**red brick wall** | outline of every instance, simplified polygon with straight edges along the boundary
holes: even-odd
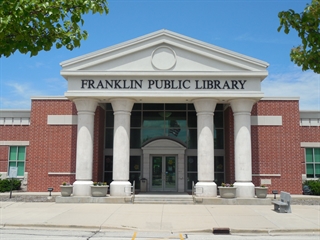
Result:
[[[97,107],[97,109],[95,113],[94,128],[94,147],[93,152],[94,150],[93,161],[93,181],[99,182],[103,181],[103,168],[104,148],[104,144],[105,124],[105,110],[100,107]]]
[[[75,174],[48,174],[49,172],[58,173],[76,173],[76,154],[77,132],[77,125],[47,125],[47,115],[77,115],[77,111],[75,106],[71,101],[65,100],[33,100],[32,105],[30,141],[30,145],[31,149],[29,155],[30,161],[27,166],[27,171],[29,172],[28,191],[38,192],[47,191],[47,187],[53,187],[55,191],[60,191],[59,186],[63,182],[68,182],[73,183],[75,180]],[[93,181],[102,181],[102,173],[104,141],[104,120],[105,116],[104,111],[101,107],[97,107],[94,120],[94,145],[93,168]]]
[[[77,125],[47,125],[47,115],[77,115],[75,104],[67,100],[32,100],[31,126],[0,126],[0,140],[31,141],[27,151],[26,171],[29,172],[28,191],[42,191],[46,192],[48,187],[54,187],[54,191],[59,191],[59,185],[64,181],[73,183],[76,175],[49,175],[48,172],[75,172],[76,156],[76,147]],[[302,165],[304,169],[304,157],[303,150],[300,146],[300,142],[320,142],[320,127],[300,127],[298,101],[261,101],[253,106],[252,115],[261,115],[282,116],[283,126],[252,126],[251,130],[252,138],[252,174],[280,174],[280,177],[253,177],[254,185],[260,185],[261,179],[271,179],[272,183],[269,187],[269,192],[274,189],[281,191],[287,191],[293,194],[301,194],[301,183]],[[94,123],[93,181],[102,181],[104,149],[105,119],[105,112],[101,107],[97,107]],[[234,166],[234,121],[232,109],[229,107],[224,111],[225,127],[225,181],[231,183],[235,181]],[[0,146],[0,171],[7,171],[8,151],[8,146]]]
[[[5,125],[7,126],[0,125],[0,141],[29,141],[29,132],[30,126],[28,125],[21,126],[13,125]],[[0,172],[7,172],[8,168],[8,158],[9,146],[0,146]],[[29,148],[27,145],[26,150],[26,151],[28,155]],[[30,161],[29,160],[29,159],[27,154],[26,162]]]
[[[268,176],[262,177],[253,177],[253,183],[256,185],[260,185],[261,179],[271,179],[271,184],[269,187],[269,193],[274,189],[281,191],[286,191],[295,194],[301,194],[301,183],[302,179],[301,164],[303,157],[301,153],[300,146],[299,132],[300,124],[299,105],[298,101],[261,101],[254,105],[252,112],[253,116],[257,115],[268,116],[282,116],[282,126],[252,126],[251,130],[252,136],[252,170],[253,174],[280,174],[281,176],[272,177]]]
[[[32,104],[30,132],[30,150],[28,154],[29,161],[26,166],[26,170],[29,174],[28,177],[28,191],[35,192],[46,192],[48,187],[53,187],[55,191],[60,191],[59,186],[63,181],[73,183],[75,180],[75,175],[49,175],[48,172],[75,172],[76,148],[77,125],[47,125],[47,115],[76,115],[77,112],[74,104],[67,100],[33,100]]]
[[[320,127],[318,126],[309,126],[311,127],[305,126],[301,126],[300,129],[300,142],[320,142]]]

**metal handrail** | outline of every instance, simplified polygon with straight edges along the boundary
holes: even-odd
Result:
[[[194,181],[192,181],[192,195],[193,201],[195,204],[195,188]]]
[[[132,203],[134,203],[135,197],[135,179],[133,182],[132,189],[131,194],[132,192],[132,198],[131,199]]]

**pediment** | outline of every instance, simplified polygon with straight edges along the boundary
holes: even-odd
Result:
[[[161,73],[172,74],[177,73],[187,75],[190,73],[203,73],[210,74],[234,72],[245,74],[255,74],[260,76],[261,80],[267,76],[267,71],[268,63],[237,53],[166,30],[162,30],[107,48],[60,63],[63,69],[61,73],[64,77],[73,76],[85,75],[104,76],[111,75],[120,76],[130,72],[130,76],[134,75],[161,74]]]

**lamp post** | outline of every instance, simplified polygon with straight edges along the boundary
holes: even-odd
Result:
[[[53,198],[51,196],[51,192],[54,190],[53,187],[49,187],[48,189],[49,195],[48,199],[49,199]]]
[[[274,199],[276,199],[276,194],[278,194],[278,191],[276,190],[272,190],[272,192],[274,195]]]

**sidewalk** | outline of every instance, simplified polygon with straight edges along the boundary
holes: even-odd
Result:
[[[307,233],[320,234],[320,205],[291,205],[292,213],[278,213],[273,211],[273,205],[182,205],[158,204],[69,204],[50,202],[0,202],[0,223],[2,227],[31,227],[35,228],[39,227],[54,228],[83,228],[97,230],[123,230],[146,231],[159,231],[182,232],[184,233],[196,231],[205,232],[212,232],[212,228],[230,228],[231,233],[267,233],[286,232],[291,233],[302,232]]]

